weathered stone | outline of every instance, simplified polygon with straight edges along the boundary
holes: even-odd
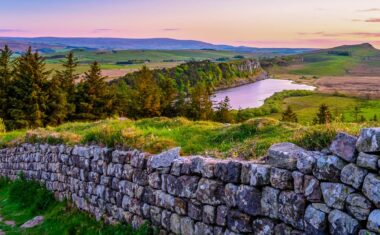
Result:
[[[364,181],[362,190],[364,194],[369,200],[375,204],[377,208],[380,208],[380,176],[379,176],[371,173],[366,176]]]
[[[317,157],[313,156],[317,154],[310,152],[302,152],[299,156],[297,160],[297,169],[301,172],[305,174],[311,174],[314,167],[315,167],[316,163],[316,158]]]
[[[251,164],[250,173],[250,185],[254,186],[258,186],[269,185],[270,183],[270,177],[271,167],[266,165]]]
[[[356,147],[359,152],[371,153],[378,152],[380,151],[380,128],[365,128],[361,130],[359,137],[356,143]]]
[[[250,180],[251,164],[249,163],[242,163],[241,174],[241,183],[244,184],[250,184]]]
[[[380,231],[380,211],[379,209],[375,209],[377,210],[372,211],[369,216],[367,225],[367,229],[371,230],[371,231],[379,233]]]
[[[275,223],[270,219],[264,218],[262,219],[257,219],[253,221],[253,234],[256,235],[272,235],[274,232]]]
[[[227,225],[229,229],[233,231],[238,233],[243,232],[252,232],[251,221],[251,217],[248,215],[235,210],[232,210],[228,213],[227,218]]]
[[[277,235],[292,235],[292,228],[284,223],[279,223],[281,224],[276,225],[274,230],[274,234]]]
[[[44,217],[42,216],[37,216],[33,218],[34,219],[29,220],[20,226],[22,228],[32,228],[41,224],[44,222]]]
[[[358,221],[347,214],[339,210],[334,210],[329,214],[328,218],[329,224],[329,229],[331,234],[344,235],[351,235],[355,234],[359,231],[360,227],[360,225]]]
[[[319,181],[314,177],[309,175],[305,175],[304,178],[304,184],[303,188],[304,190],[304,194],[307,200],[313,202],[320,202],[322,199],[322,194]]]
[[[202,170],[203,170],[204,163],[207,159],[202,157],[196,156],[191,158],[191,162],[190,169],[192,173],[201,174],[202,174]]]
[[[228,212],[228,208],[225,206],[222,205],[217,207],[216,218],[216,224],[221,226],[225,226],[226,224],[226,217]]]
[[[297,167],[297,161],[301,154],[303,154],[307,151],[303,149],[294,144],[290,143],[278,143],[280,144],[275,144],[270,147],[268,151],[268,164],[274,167],[291,170],[295,170]]]
[[[198,182],[198,187],[196,193],[196,199],[206,204],[213,205],[218,205],[222,203],[222,200],[224,192],[224,187],[222,183],[218,181],[203,178]]]
[[[184,235],[192,235],[196,234],[194,232],[194,221],[191,219],[187,217],[182,217],[181,220],[181,234]]]
[[[169,231],[170,231],[171,223],[171,217],[172,213],[169,211],[165,210],[163,210],[161,216],[161,223],[162,227]]]
[[[294,227],[301,230],[304,228],[303,219],[306,203],[305,199],[302,195],[294,193],[295,192],[289,191],[284,191],[280,193],[279,198],[279,219],[287,223],[292,225]]]
[[[338,157],[333,155],[328,155],[330,156],[322,156],[317,159],[317,163],[316,166],[313,171],[314,176],[318,178],[320,180],[326,180],[330,181],[337,182],[340,180],[340,173],[346,164],[345,162]]]
[[[195,224],[195,234],[214,235],[213,234],[213,227],[200,222],[199,222]]]
[[[175,198],[174,201],[174,210],[177,214],[182,215],[186,215],[187,213],[187,203],[184,199],[180,198]]]
[[[203,222],[207,224],[213,224],[215,221],[216,210],[215,207],[209,205],[205,205],[203,208],[202,219]]]
[[[174,148],[172,149],[167,151],[153,156],[149,159],[150,163],[149,163],[151,168],[152,167],[153,169],[160,168],[170,167],[173,161],[178,158],[180,157],[180,148]]]
[[[306,210],[304,218],[305,222],[305,232],[308,234],[313,235],[328,234],[326,233],[327,225],[327,214],[311,205],[309,205]]]
[[[202,219],[202,205],[201,203],[194,200],[192,200],[192,201],[188,203],[188,216],[193,219],[198,221]]]
[[[297,193],[304,193],[304,174],[300,172],[296,171],[294,171],[293,173],[292,171],[293,183],[294,187],[294,191]]]
[[[341,132],[337,134],[336,138],[335,138],[330,146],[330,151],[334,154],[349,162],[355,162],[356,160],[356,149],[355,145],[357,141],[357,137],[349,135],[346,133]]]
[[[150,212],[151,222],[154,224],[152,225],[160,226],[161,224],[162,212],[161,214],[162,210],[160,208],[153,206],[150,208]]]
[[[322,184],[321,182],[321,187],[324,200],[327,206],[332,207],[338,209],[343,209],[344,207],[344,203],[348,195],[354,191],[353,189],[343,184],[337,183],[333,183],[323,182]]]
[[[271,185],[276,188],[281,189],[292,189],[293,187],[293,181],[292,172],[287,170],[276,168],[271,168],[270,181]]]
[[[207,159],[203,164],[203,166],[201,172],[202,176],[206,178],[213,178],[214,176],[214,171],[216,163],[217,162],[213,159]]]
[[[346,206],[348,213],[355,217],[356,219],[361,220],[366,220],[370,212],[371,207],[371,203],[363,196],[359,194],[355,193],[349,195],[346,200]]]
[[[271,218],[276,219],[278,218],[278,211],[279,207],[278,203],[278,199],[280,192],[280,190],[270,187],[264,187],[262,191],[261,206],[261,208],[262,214]]]
[[[257,189],[253,187],[242,185],[240,185],[237,192],[237,205],[240,210],[245,213],[255,216],[260,214],[261,212],[261,203],[260,205],[261,197],[261,192]]]
[[[312,203],[312,206],[316,209],[328,214],[329,213],[331,212],[331,208],[326,205],[327,204],[321,203]]]
[[[355,165],[355,164],[352,163],[347,165],[342,169],[341,174],[341,181],[346,184],[350,185],[355,188],[358,189],[360,188],[363,182],[366,175],[367,175],[368,171]]]
[[[236,200],[237,196],[238,186],[234,184],[230,183],[226,184],[223,198],[226,205],[230,207],[235,207],[237,204]]]
[[[181,232],[181,217],[177,214],[173,213],[170,218],[170,229],[173,233],[178,234],[182,233]]]
[[[240,182],[241,173],[242,163],[235,161],[229,161],[225,162],[217,162],[215,166],[214,173],[215,176],[219,179],[225,182],[238,183]]]
[[[362,230],[359,231],[358,235],[377,235],[377,233],[371,232],[372,231],[362,229]]]
[[[153,188],[157,189],[161,189],[161,174],[158,172],[154,172],[148,175],[148,180],[149,186],[151,186]]]
[[[363,153],[361,152],[358,157],[357,161],[357,165],[364,168],[371,170],[377,170],[378,168],[378,164],[379,156],[376,155]]]

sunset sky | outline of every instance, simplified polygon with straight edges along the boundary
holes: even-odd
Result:
[[[313,47],[320,48],[346,44],[369,42],[380,48],[380,0],[227,0],[77,0],[0,0],[0,36],[20,36],[27,37],[44,36],[144,38],[163,37],[200,40],[218,44],[225,44],[264,47]]]

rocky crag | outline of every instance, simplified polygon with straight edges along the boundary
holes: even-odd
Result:
[[[289,234],[380,234],[380,155],[380,128],[362,129],[359,138],[343,133],[338,134],[329,149],[319,152],[307,151],[291,143],[274,144],[269,150],[267,156],[259,161],[217,160],[200,156],[180,157],[178,148],[158,155],[151,155],[137,151],[124,151],[92,146],[78,146],[72,147],[61,145],[25,144],[21,146],[0,150],[0,174],[14,179],[21,172],[29,179],[40,181],[60,199],[66,198],[72,201],[77,207],[111,223],[122,221],[137,227],[148,221],[153,225],[160,228],[162,234]]]

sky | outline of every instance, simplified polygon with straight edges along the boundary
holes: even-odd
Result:
[[[0,0],[0,36],[11,36],[28,37],[47,36],[70,37],[111,37],[134,38],[152,38],[161,37],[199,40],[217,44],[240,45],[262,47],[324,48],[346,44],[369,42],[380,49],[380,0],[227,0],[56,0]]]

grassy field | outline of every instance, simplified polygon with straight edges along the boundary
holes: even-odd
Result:
[[[60,126],[34,130],[11,131],[0,135],[0,143],[3,147],[25,142],[36,143],[40,142],[55,144],[61,143],[74,144],[96,144],[106,146],[131,147],[152,153],[157,153],[178,146],[182,148],[182,154],[186,155],[199,154],[204,154],[219,158],[232,157],[251,159],[263,156],[271,145],[278,142],[291,141],[310,149],[319,149],[327,146],[338,130],[357,134],[362,126],[374,126],[374,123],[334,123],[328,126],[305,126],[293,123],[286,123],[270,118],[261,118],[253,119],[237,124],[223,124],[214,122],[198,121],[192,121],[182,118],[153,118],[135,121],[114,119],[105,120],[92,123],[68,123]]]
[[[17,235],[21,234],[26,235],[51,235],[62,234],[91,235],[95,234],[102,235],[146,235],[151,234],[150,230],[146,225],[137,230],[133,230],[130,226],[124,225],[107,225],[103,222],[99,222],[85,213],[80,211],[70,204],[66,202],[58,202],[54,200],[52,194],[35,182],[26,181],[21,179],[11,182],[4,178],[0,178],[0,214],[3,219],[0,223],[0,229],[8,235]],[[23,223],[39,215],[44,216],[44,222],[40,225],[33,228],[25,229],[19,228]],[[16,226],[12,227],[5,224],[5,221],[14,221]]]
[[[311,52],[289,57],[290,65],[288,66],[275,66],[269,69],[273,74],[285,74],[306,75],[329,76],[334,76],[353,75],[358,76],[362,75],[369,76],[376,76],[380,74],[380,70],[373,69],[379,67],[380,67],[380,51],[367,44],[359,44],[361,45],[345,46]],[[330,51],[337,52],[347,52],[351,54],[348,56],[331,54]]]

